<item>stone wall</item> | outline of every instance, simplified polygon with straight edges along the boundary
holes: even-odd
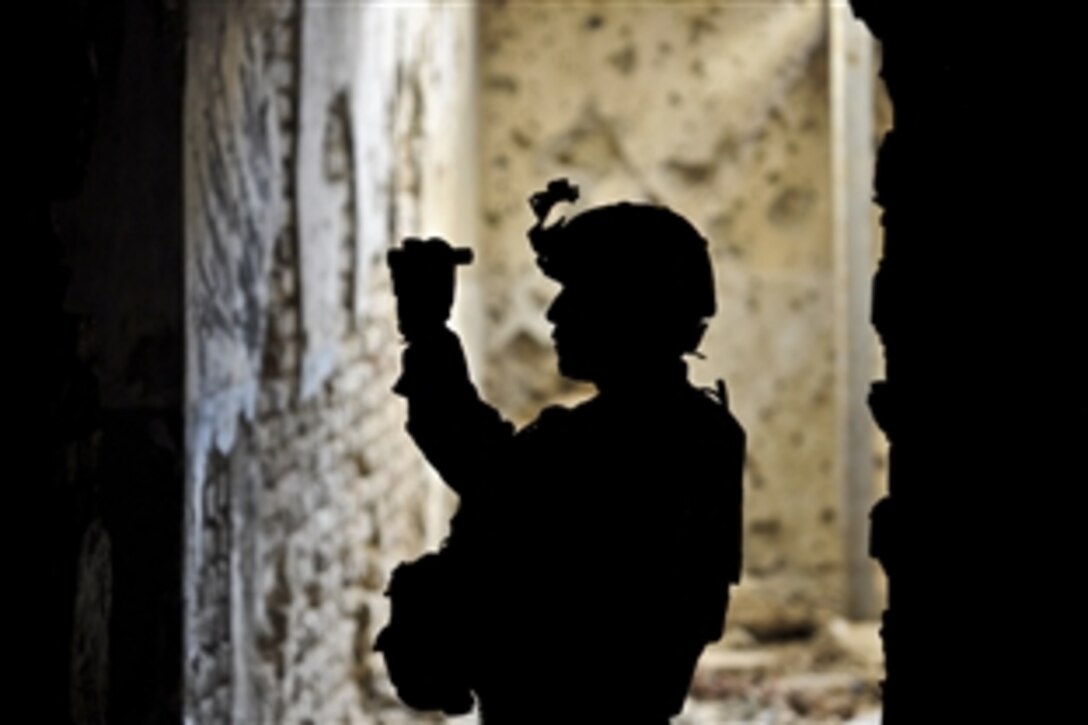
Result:
[[[707,385],[722,376],[730,385],[733,409],[749,432],[746,525],[746,576],[730,620],[770,636],[810,627],[817,612],[841,610],[843,593],[842,495],[835,475],[833,254],[831,220],[829,100],[825,19],[821,3],[574,3],[488,3],[482,15],[481,110],[482,264],[487,317],[487,389],[491,400],[522,422],[548,402],[574,400],[586,392],[557,378],[544,310],[557,287],[537,271],[523,232],[533,223],[525,198],[552,177],[569,176],[582,188],[584,206],[629,199],[665,203],[691,219],[710,239],[716,270],[719,311],[701,348],[707,360],[692,361],[693,378]]]
[[[1047,111],[1078,71],[1079,28],[1047,13],[994,14],[971,4],[947,5],[935,14],[917,5],[854,0],[851,5],[883,45],[881,75],[895,109],[894,120],[879,149],[874,190],[883,225],[882,254],[875,279],[872,321],[880,336],[887,374],[871,386],[870,409],[889,442],[888,494],[873,511],[873,551],[888,575],[889,599],[881,627],[888,675],[883,687],[884,722],[894,725],[930,720],[1021,721],[1060,721],[1067,703],[1037,694],[1076,689],[1078,674],[1061,667],[1024,667],[1014,686],[992,687],[980,697],[944,698],[940,694],[958,686],[966,660],[976,682],[1004,682],[1011,662],[1042,662],[1053,649],[1047,637],[1008,637],[1011,622],[1045,622],[1056,639],[1071,634],[1081,603],[1048,587],[1044,595],[1031,583],[1058,581],[1080,562],[1082,512],[1042,492],[1070,490],[1059,482],[1083,480],[1083,442],[1086,432],[1085,363],[1077,341],[1084,326],[1082,253],[1075,244],[1061,243],[1079,226],[1081,186],[1064,182],[1063,169],[1083,157],[1081,135],[1063,128],[1063,116]],[[1007,53],[1009,38],[1019,38],[1017,53]],[[935,653],[932,642],[949,643]]]
[[[370,644],[389,614],[383,592],[393,566],[443,535],[445,507],[437,486],[403,429],[403,404],[389,392],[399,368],[399,346],[383,250],[406,234],[470,234],[472,185],[455,171],[469,167],[473,142],[470,108],[473,14],[469,8],[440,5],[254,3],[192,4],[187,116],[188,412],[188,570],[187,715],[196,722],[383,722],[400,711]]]
[[[22,76],[30,80],[24,112],[16,115],[30,127],[13,133],[14,146],[33,151],[33,171],[16,178],[15,217],[34,219],[25,237],[17,227],[12,247],[31,259],[10,265],[19,295],[17,319],[28,321],[29,335],[17,335],[31,370],[11,375],[33,400],[31,412],[13,416],[32,441],[11,443],[9,449],[28,459],[13,464],[15,489],[25,489],[41,499],[25,506],[8,502],[14,520],[25,521],[33,555],[16,554],[12,559],[33,561],[37,570],[32,576],[13,575],[32,613],[12,620],[34,640],[17,668],[33,681],[11,688],[24,703],[11,705],[42,722],[170,722],[180,716],[182,482],[182,323],[181,91],[184,68],[183,16],[169,2],[142,3],[54,3],[23,27],[40,40]]]
[[[240,416],[255,417],[262,352],[265,338],[274,241],[287,233],[288,175],[284,157],[291,152],[289,115],[293,107],[295,16],[290,2],[255,5],[233,3],[191,5],[185,114],[187,405],[187,609],[185,666],[187,719],[206,722],[241,714],[245,649],[244,612],[238,591],[245,578],[240,557],[250,552],[253,521],[235,520],[233,506],[254,496],[253,463],[247,472],[240,450]],[[277,98],[276,86],[285,87],[286,104]]]

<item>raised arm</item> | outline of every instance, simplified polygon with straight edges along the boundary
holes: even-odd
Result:
[[[458,337],[444,326],[411,341],[403,353],[402,374],[393,391],[406,398],[408,403],[407,429],[427,459],[454,490],[463,495],[483,483],[513,437],[514,427],[493,408],[481,400],[469,376],[464,354]]]
[[[407,343],[402,359],[402,374],[393,390],[408,401],[407,429],[427,459],[454,490],[463,495],[488,479],[490,470],[513,436],[514,428],[494,409],[481,400],[470,378],[463,350],[457,336],[446,326],[454,294],[455,265],[472,260],[469,250],[456,250],[440,239],[408,239],[401,248],[390,253],[389,259],[397,302],[398,323]]]

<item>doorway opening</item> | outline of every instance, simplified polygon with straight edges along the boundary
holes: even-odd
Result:
[[[536,269],[524,233],[533,221],[525,198],[552,178],[567,176],[581,187],[585,205],[631,200],[664,203],[690,219],[712,243],[719,311],[690,370],[701,385],[726,380],[734,413],[748,431],[744,580],[733,596],[725,640],[703,657],[683,723],[801,718],[840,721],[875,717],[882,662],[876,628],[882,583],[865,550],[868,511],[877,494],[883,452],[863,401],[868,381],[878,377],[876,345],[866,318],[876,229],[869,203],[873,147],[888,113],[877,97],[870,41],[843,3],[498,3],[463,4],[228,4],[195,8],[188,59],[186,188],[188,492],[186,710],[202,720],[418,722],[397,700],[371,643],[389,616],[384,591],[392,567],[442,540],[454,503],[403,432],[404,404],[389,392],[399,368],[399,345],[384,252],[403,236],[438,236],[476,248],[477,262],[460,276],[456,324],[485,397],[516,422],[528,422],[545,404],[577,402],[588,392],[558,377],[544,311],[556,289]]]

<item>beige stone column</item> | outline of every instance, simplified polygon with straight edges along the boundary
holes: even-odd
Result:
[[[877,615],[874,581],[875,565],[868,555],[869,512],[875,500],[873,468],[874,448],[873,424],[867,406],[867,391],[874,372],[874,334],[868,322],[873,271],[873,222],[870,202],[874,158],[873,133],[875,104],[871,36],[845,3],[828,2],[831,123],[835,333],[836,473],[842,487],[845,548],[846,613],[853,618],[871,618]]]

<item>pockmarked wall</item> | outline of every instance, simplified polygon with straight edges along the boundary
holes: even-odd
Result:
[[[471,65],[475,50],[471,8],[440,3],[317,3],[228,1],[190,4],[185,121],[186,361],[187,491],[185,713],[191,722],[385,722],[400,709],[371,646],[389,611],[383,592],[393,567],[442,535],[445,521],[437,486],[403,429],[404,405],[390,391],[399,369],[400,348],[384,251],[403,235],[447,233],[471,236],[472,196],[454,170],[472,167]]]
[[[840,487],[834,476],[834,376],[829,104],[825,16],[821,3],[663,3],[583,2],[538,4],[484,3],[481,17],[480,135],[482,287],[486,314],[486,386],[490,399],[521,423],[530,420],[545,403],[576,401],[586,391],[558,378],[544,310],[558,288],[536,269],[525,235],[533,220],[525,199],[552,178],[566,175],[581,187],[583,199],[575,209],[627,199],[666,204],[690,219],[709,239],[716,271],[718,310],[701,348],[706,360],[692,360],[693,379],[707,386],[722,377],[729,386],[732,408],[750,434],[746,476],[745,578],[732,606],[730,620],[764,637],[782,636],[810,629],[822,614],[841,610],[844,584]],[[656,294],[650,279],[644,294]]]

